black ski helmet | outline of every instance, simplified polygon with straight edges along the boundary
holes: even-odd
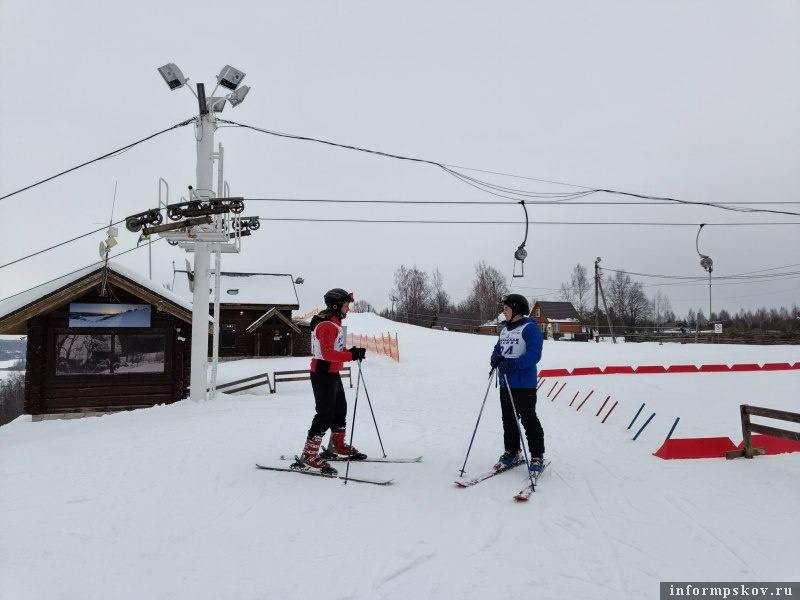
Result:
[[[530,312],[530,309],[528,301],[525,297],[519,294],[509,294],[502,299],[502,304],[509,306],[512,310],[512,318],[514,315],[529,316]]]
[[[342,305],[346,303],[353,302],[354,300],[353,294],[341,288],[334,288],[325,293],[324,297],[324,301],[327,307],[339,311]]]

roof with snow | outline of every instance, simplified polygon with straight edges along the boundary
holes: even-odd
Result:
[[[534,308],[539,307],[543,317],[553,320],[573,319],[578,320],[579,316],[575,308],[571,302],[551,301],[539,301],[535,303]]]
[[[505,320],[505,317],[503,313],[500,313],[496,318],[495,320],[487,321],[488,322],[482,324],[481,327],[492,327],[497,326]]]
[[[93,264],[1,300],[0,301],[0,333],[25,333],[24,322],[33,315],[64,305],[90,289],[101,281],[104,263],[100,261]],[[108,262],[109,282],[125,288],[141,297],[141,292],[136,294],[136,288],[147,292],[145,300],[151,301],[162,310],[169,312],[182,319],[191,322],[191,303],[150,280],[137,272],[112,261]]]
[[[223,272],[220,275],[220,303],[225,304],[248,305],[263,305],[280,306],[295,309],[299,308],[299,302],[292,274],[257,273]],[[189,274],[185,271],[179,271],[185,275],[176,277],[175,284],[173,291],[190,302],[193,294],[189,279]],[[213,302],[213,289],[214,277],[212,273],[209,277],[210,302]]]

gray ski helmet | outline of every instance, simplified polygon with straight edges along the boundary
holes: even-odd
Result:
[[[354,301],[353,294],[341,288],[334,288],[325,293],[324,297],[324,301],[327,307],[339,310],[343,304]]]
[[[502,299],[502,304],[509,306],[512,310],[512,316],[515,315],[529,316],[530,312],[530,309],[528,301],[525,297],[519,294],[509,294]]]

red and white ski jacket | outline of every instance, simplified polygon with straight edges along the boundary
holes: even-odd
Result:
[[[311,323],[312,331],[311,335],[312,357],[310,371],[317,373],[336,373],[340,371],[344,363],[352,360],[352,354],[346,349],[346,327],[341,325],[341,320],[335,315],[329,315],[324,312],[313,317]]]

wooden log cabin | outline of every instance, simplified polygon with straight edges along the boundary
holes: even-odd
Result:
[[[34,415],[74,413],[131,409],[175,402],[188,396],[191,342],[191,304],[132,270],[111,262],[107,267],[99,263],[0,301],[0,334],[27,334],[27,366],[25,382],[25,412]]]
[[[277,356],[304,356],[310,353],[310,330],[300,322],[292,320],[292,312],[300,307],[292,274],[221,272],[220,277],[220,332],[219,355],[221,359],[232,359]],[[176,270],[173,288],[176,294],[191,302],[195,282],[192,271]],[[213,315],[214,276],[210,276],[208,285],[211,296],[209,311]],[[211,337],[209,338],[209,357],[213,349]]]

